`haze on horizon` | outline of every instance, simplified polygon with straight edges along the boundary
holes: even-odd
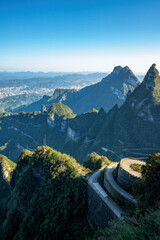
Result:
[[[1,30],[0,47],[0,71],[42,71],[46,72],[51,71],[62,72],[99,71],[104,72],[111,71],[115,65],[129,66],[135,72],[146,72],[152,63],[156,63],[160,70],[160,46],[159,42],[160,36],[159,28],[160,22],[159,16],[160,0],[129,0],[83,0],[79,1],[69,0],[57,0],[53,1],[49,0],[28,0],[24,1],[16,0],[15,1],[7,0],[1,2],[0,11],[0,26]]]

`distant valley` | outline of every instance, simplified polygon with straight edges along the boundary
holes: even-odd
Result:
[[[18,107],[22,105],[27,105],[40,99],[45,95],[51,96],[56,88],[67,88],[72,89],[74,88],[79,89],[85,86],[92,84],[101,80],[107,73],[89,73],[91,74],[86,73],[80,74],[82,73],[73,73],[69,74],[61,73],[34,73],[30,72],[22,73],[6,73],[0,72],[0,112],[6,111],[9,112]],[[12,75],[12,80],[11,78]]]

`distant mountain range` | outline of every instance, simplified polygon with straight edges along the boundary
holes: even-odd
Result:
[[[33,72],[29,71],[19,72],[14,72],[0,71],[0,81],[3,80],[10,80],[17,79],[17,80],[36,78],[43,78],[50,77],[48,78],[52,77],[51,78],[59,76],[70,75],[78,74],[80,75],[84,75],[93,74],[89,72],[75,72],[77,73],[71,72]]]
[[[85,87],[78,91],[74,91],[63,89],[56,89],[54,94],[52,98],[45,96],[40,100],[34,103],[27,106],[23,106],[16,110],[19,112],[22,111],[28,112],[39,111],[43,103],[49,109],[50,104],[56,102],[61,102],[68,106],[72,109],[74,113],[79,114],[90,111],[93,107],[99,110],[102,107],[107,111],[113,107],[115,103],[119,105],[123,104],[129,91],[132,92],[140,83],[139,81],[133,73],[127,66],[123,68],[120,65],[114,68],[113,72],[106,77],[102,79],[102,81],[92,85]]]
[[[0,152],[15,161],[23,148],[34,149],[38,146],[47,144],[57,150],[71,155],[77,158],[78,162],[83,162],[85,159],[87,154],[94,151],[99,154],[108,156],[111,160],[118,160],[123,157],[127,156],[145,159],[150,154],[160,151],[160,77],[155,65],[154,63],[147,73],[142,83],[138,85],[132,93],[128,92],[124,104],[120,107],[116,104],[109,112],[105,112],[103,108],[98,111],[94,109],[91,111],[75,116],[69,108],[62,103],[56,103],[52,104],[48,112],[43,107],[42,112],[11,114],[1,114],[0,124],[1,132],[0,147]],[[55,97],[56,98],[66,91],[59,91]],[[114,68],[114,76],[117,70],[119,71],[122,68]],[[102,83],[106,81],[106,77],[102,82]],[[130,71],[127,67],[126,72]]]
[[[51,78],[71,75],[88,75],[93,74],[93,75],[98,73],[93,72],[33,72],[29,71],[21,72],[14,72],[0,71],[0,81],[17,80],[27,79],[38,78]],[[140,81],[143,77],[143,75],[138,74],[137,76]],[[101,74],[103,74],[104,73],[99,73]]]
[[[24,85],[28,86],[29,87],[50,87],[54,86],[54,88],[56,83],[58,87],[59,86],[63,86],[68,86],[77,85],[78,88],[79,84],[83,85],[87,83],[89,84],[100,81],[102,77],[106,76],[106,73],[100,73],[96,72],[98,73],[79,74],[81,73],[63,74],[62,73],[58,75],[54,74],[48,74],[43,73],[39,75],[33,73],[30,75],[25,75],[18,73],[12,75],[10,72],[10,77],[5,79],[5,75],[3,78],[3,74],[0,73],[0,87],[18,87]]]

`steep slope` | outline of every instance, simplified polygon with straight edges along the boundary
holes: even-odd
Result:
[[[6,157],[0,154],[0,179],[2,179],[2,178],[8,183],[10,182],[11,174],[16,166],[16,164],[14,163]]]
[[[78,164],[76,160],[65,154],[61,154],[48,147],[39,147],[33,152],[26,150],[23,151],[19,159],[11,181],[12,191],[12,197],[9,202],[7,208],[7,215],[4,221],[3,229],[0,233],[0,239],[45,239],[52,240],[75,239],[84,239],[89,233],[89,228],[86,215],[87,213],[87,206],[86,197],[87,183],[84,176],[90,171],[86,169]]]
[[[34,102],[39,100],[41,97],[41,96],[35,93],[31,93],[27,94],[24,94],[11,96],[5,97],[0,99],[0,112],[8,112],[15,111],[12,109],[19,108],[19,106],[24,105],[24,103],[26,104],[30,104]]]
[[[6,146],[2,153],[11,159],[15,161],[17,156],[23,148],[34,149],[39,145],[46,144],[62,152],[65,152],[75,157],[81,163],[85,160],[88,153],[95,152],[101,155],[105,155],[109,157],[109,159],[116,160],[126,156],[135,157],[145,159],[151,154],[160,151],[160,100],[160,80],[158,72],[154,64],[152,65],[145,77],[143,82],[131,93],[128,93],[126,101],[120,108],[116,105],[107,113],[102,108],[98,111],[94,110],[77,116],[72,118],[58,117],[51,118],[48,113],[44,114],[38,113],[29,113],[13,114],[9,116],[2,116],[0,125],[1,127],[1,133],[0,146]],[[63,106],[64,106],[61,102],[55,106]]]
[[[151,240],[156,239],[160,239],[160,227],[159,223],[160,215],[160,190],[159,192],[160,186],[160,153],[157,153],[147,159],[146,164],[142,169],[143,174],[143,178],[136,181],[133,187],[134,196],[136,196],[137,202],[137,207],[135,210],[135,215],[124,219],[124,220],[117,222],[112,222],[107,228],[95,233],[95,235],[90,239],[95,240],[137,240],[145,239]]]
[[[47,109],[48,109],[50,105],[54,102],[59,102],[62,98],[64,101],[66,93],[64,92],[75,92],[74,88],[78,89],[100,81],[102,78],[106,76],[106,73],[100,73],[96,72],[98,73],[93,73],[85,74],[81,73],[63,74],[57,74],[62,76],[55,76],[54,78],[50,77],[40,78],[35,78],[24,80],[18,81],[18,83],[17,84],[17,80],[7,81],[0,82],[0,86],[5,87],[7,84],[7,88],[9,86],[20,86],[23,84],[23,88],[25,84],[25,86],[29,87],[27,89],[32,91],[32,93],[34,89],[36,93],[38,91],[41,89],[47,90],[48,89],[53,92],[55,88],[60,88],[61,90],[56,90],[52,97],[50,98],[50,96],[46,96],[38,101],[32,104],[23,103],[23,105],[18,108],[17,108],[13,110],[12,108],[12,112],[21,112],[23,111],[27,112],[40,111],[41,107],[42,104],[46,105]],[[55,94],[56,96],[58,91],[58,99],[55,100],[48,103],[48,99],[52,98],[55,99]],[[62,93],[61,89],[62,91],[63,89],[64,93]]]
[[[23,105],[21,107],[17,108],[16,108],[11,112],[18,112],[18,113],[23,111],[26,112],[40,111],[42,105],[45,105],[48,110],[49,108],[52,103],[56,103],[61,102],[66,99],[66,95],[69,93],[75,92],[77,90],[73,89],[56,89],[54,92],[54,93],[52,97],[45,95],[39,100],[28,105],[27,106]]]
[[[74,112],[78,114],[89,111],[90,109],[95,108],[99,110],[102,106],[106,112],[107,111],[112,108],[115,104],[121,105],[125,100],[126,97],[129,90],[132,91],[135,87],[139,85],[139,81],[138,80],[134,75],[131,70],[127,67],[121,68],[123,67],[119,66],[114,68],[113,72],[106,77],[100,82],[96,84],[86,87],[77,92],[73,93],[68,93],[66,99],[63,103],[69,106],[73,111]]]
[[[46,105],[47,109],[49,108],[49,104],[56,102],[61,102],[68,106],[72,109],[74,113],[79,114],[90,111],[93,107],[99,110],[102,107],[107,111],[112,108],[116,104],[121,105],[125,101],[128,91],[134,91],[132,90],[140,84],[138,80],[133,73],[127,66],[123,68],[120,66],[114,68],[113,72],[106,77],[102,79],[102,81],[92,85],[85,87],[78,91],[72,90],[60,89],[56,89],[52,97],[51,98],[46,96],[42,99],[30,105],[25,108],[18,109],[18,111],[35,111],[39,110],[42,104]]]
[[[128,108],[132,108],[132,112],[133,112],[144,119],[143,120],[149,121],[152,122],[160,122],[159,116],[160,104],[160,79],[158,71],[155,64],[153,64],[150,68],[145,77],[143,82],[142,83],[134,92],[129,98],[126,105]]]
[[[102,146],[115,152],[119,155],[139,157],[144,159],[150,154],[160,150],[160,140],[159,136],[160,132],[160,93],[160,79],[159,74],[154,63],[150,68],[145,77],[143,82],[128,96],[124,104],[118,111],[114,121],[111,125],[112,125],[112,132],[111,127],[106,123],[103,131],[98,137],[96,137],[98,144],[95,144],[94,149],[97,145],[98,150]]]
[[[41,145],[48,145],[62,152],[65,152],[72,155],[72,156],[76,153],[79,146],[79,142],[78,141],[85,137],[86,133],[95,120],[98,113],[95,109],[85,114],[79,115],[75,117],[72,112],[70,108],[61,103],[54,103],[48,112],[21,113],[17,114],[2,115],[0,118],[0,132],[1,136],[0,141],[0,152],[8,157],[14,161],[16,161],[19,155],[23,149],[27,149],[32,150]]]
[[[12,173],[16,166],[16,164],[11,161],[6,157],[0,154],[0,232],[2,231],[2,227],[1,225],[5,218],[6,217],[7,205],[11,197],[11,192],[10,181]]]
[[[48,114],[53,120],[56,114],[58,117],[62,117],[63,119],[74,118],[75,116],[72,111],[69,107],[61,103],[53,103],[50,107],[48,111]]]

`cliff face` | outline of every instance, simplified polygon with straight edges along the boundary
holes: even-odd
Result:
[[[159,111],[160,109],[160,80],[159,73],[157,69],[155,64],[153,64],[148,71],[143,81],[139,87],[134,91],[134,95],[133,93],[128,100],[128,107],[130,107],[136,116],[137,115],[144,119],[143,120],[147,121],[156,122],[160,121]]]
[[[160,141],[159,137],[160,131],[160,99],[160,79],[158,71],[156,68],[155,64],[153,64],[148,71],[143,81],[132,93],[128,95],[126,100],[122,107],[118,110],[116,115],[115,120],[112,124],[112,132],[110,132],[110,128],[107,124],[103,132],[98,138],[98,140],[105,139],[103,143],[108,148],[116,152],[116,153],[120,153],[124,156],[129,156],[146,159],[149,154],[156,152],[160,150]],[[108,141],[104,135],[108,136]]]

